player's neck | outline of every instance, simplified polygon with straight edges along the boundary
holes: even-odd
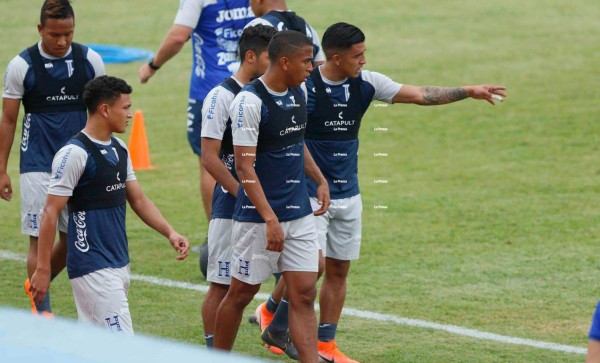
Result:
[[[95,116],[90,116],[87,122],[85,128],[81,131],[83,131],[88,135],[93,138],[100,141],[109,141],[112,134],[112,132],[104,125],[106,121],[104,120],[99,120],[93,117]]]
[[[289,11],[289,8],[287,6],[283,5],[284,6],[276,6],[267,10],[267,14],[268,13],[272,11],[281,11],[279,12]]]
[[[268,8],[267,13],[271,11],[288,11],[289,9],[287,6],[287,5],[286,1],[282,0],[272,0],[268,6],[269,6],[269,10]]]
[[[234,75],[233,77],[238,81],[244,85],[250,82],[252,79],[258,77],[252,71],[243,65],[242,65]]]
[[[279,75],[275,72],[267,70],[263,76],[262,75],[262,80],[267,87],[273,91],[278,92],[284,92],[288,90],[288,86],[284,78]]]
[[[346,79],[348,76],[343,73],[342,72],[333,62],[326,61],[319,69],[320,69],[321,75],[329,80],[334,82],[338,82]]]

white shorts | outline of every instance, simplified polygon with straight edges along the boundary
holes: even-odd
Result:
[[[234,221],[233,225],[232,240],[234,244],[232,256],[232,276],[238,280],[253,285],[259,284],[269,279],[272,273],[289,271],[310,272],[317,272],[319,251],[314,216],[311,214],[299,219],[280,223],[285,237],[283,252],[275,252],[266,250],[266,223],[240,222]]]
[[[232,219],[215,218],[210,221],[208,231],[208,254],[207,281],[225,285],[230,285],[231,276],[230,274],[232,249],[233,244],[231,239],[233,223]]]
[[[50,182],[51,173],[39,172],[31,172],[29,173],[20,174],[21,213],[21,233],[27,235],[35,237],[39,237],[39,229],[41,221],[41,215],[46,202],[47,193]],[[67,232],[68,213],[68,209],[64,208],[58,220],[58,230],[65,233]]]
[[[133,334],[132,318],[130,314],[127,296],[130,283],[130,268],[129,265],[118,269],[110,268],[102,269],[70,280],[77,309],[78,319],[81,322],[90,323],[104,328],[113,332],[121,332]]]
[[[345,261],[354,260],[358,259],[360,254],[361,238],[361,226],[362,202],[360,194],[348,198],[331,200],[330,206],[327,212],[323,215],[316,217],[316,225],[319,243],[323,252],[323,256]],[[316,198],[310,198],[313,211],[320,208]]]

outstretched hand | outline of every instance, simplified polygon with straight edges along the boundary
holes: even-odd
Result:
[[[183,260],[187,257],[189,250],[189,242],[187,238],[181,235],[174,231],[168,238],[172,246],[180,255],[175,258],[178,260]]]
[[[497,100],[493,98],[493,95],[498,95],[502,97],[507,97],[506,93],[502,92],[507,89],[506,87],[497,85],[481,85],[479,86],[472,86],[468,88],[468,93],[471,98],[485,100],[493,105],[494,105]]]

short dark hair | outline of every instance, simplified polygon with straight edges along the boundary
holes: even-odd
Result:
[[[290,56],[293,54],[301,52],[301,49],[306,46],[312,46],[312,41],[305,35],[299,32],[292,30],[284,30],[276,33],[271,40],[268,46],[268,53],[271,63],[275,62],[283,56]]]
[[[331,52],[338,50],[343,50],[351,48],[353,45],[365,42],[365,34],[356,26],[343,22],[338,22],[328,27],[323,35],[322,46],[328,60],[332,56]]]
[[[132,88],[123,80],[119,78],[111,76],[104,75],[96,78],[88,82],[85,86],[83,94],[83,101],[89,113],[91,114],[95,113],[98,106],[103,102],[111,103],[118,99],[123,94],[132,94]]]
[[[70,0],[45,0],[42,6],[40,16],[40,24],[44,27],[46,19],[67,19],[72,17],[74,20],[74,11],[71,5]]]
[[[245,28],[239,40],[239,53],[242,63],[244,62],[245,54],[250,50],[254,52],[257,56],[266,50],[272,37],[277,31],[275,27],[259,24]]]

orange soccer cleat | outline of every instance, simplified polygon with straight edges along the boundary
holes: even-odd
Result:
[[[351,359],[339,350],[334,339],[333,341],[327,342],[318,341],[318,354],[322,361],[330,363],[360,363],[357,361]]]
[[[36,305],[33,298],[32,294],[30,290],[30,282],[29,278],[25,280],[24,285],[24,289],[26,293],[29,298],[31,305],[32,314],[34,315],[38,315],[38,313]]]
[[[266,302],[264,302],[258,306],[255,313],[256,315],[256,321],[259,326],[261,333],[266,329],[273,319],[274,314],[267,310],[266,306]],[[283,354],[283,350],[277,347],[272,346],[262,343],[273,353],[278,355]]]

